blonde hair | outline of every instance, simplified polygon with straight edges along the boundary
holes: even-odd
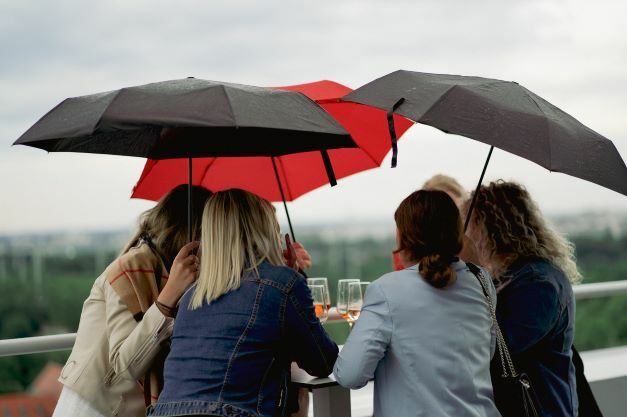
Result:
[[[469,194],[455,178],[441,174],[437,174],[432,177],[423,184],[422,189],[427,190],[431,190],[442,191],[448,194],[456,202],[462,203],[469,199]]]
[[[258,273],[257,268],[264,260],[275,266],[284,265],[280,240],[279,227],[273,207],[269,202],[249,192],[237,188],[215,193],[206,203],[202,218],[201,251],[200,274],[190,304],[191,309],[200,308],[204,302],[210,303],[229,291],[239,288],[242,274],[247,271]]]
[[[187,183],[174,188],[160,199],[158,203],[152,208],[147,210],[140,215],[138,229],[123,249],[122,255],[133,247],[137,246],[141,240],[145,240],[159,253],[168,268],[173,261],[181,247],[187,243],[188,189]],[[200,233],[200,215],[206,202],[212,195],[211,191],[199,186],[192,186],[192,206],[194,214],[192,218],[192,239]]]
[[[580,282],[582,277],[576,266],[574,245],[554,229],[552,225],[544,218],[537,205],[523,186],[516,183],[500,180],[479,188],[469,227],[470,234],[476,237],[477,248],[482,259],[488,261],[488,266],[497,284],[502,285],[510,278],[504,275],[508,268],[518,259],[535,257],[547,260],[563,271],[572,283]],[[466,202],[464,211],[467,213],[470,202]]]

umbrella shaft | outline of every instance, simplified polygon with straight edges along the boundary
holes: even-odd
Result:
[[[291,236],[293,242],[297,241],[296,240],[287,206],[285,197],[282,185],[274,157],[271,157],[271,159],[274,171],[278,186],[282,199],[287,218]]]
[[[465,221],[464,228],[464,232],[466,232],[476,201],[477,195],[482,183],[488,165],[494,148],[494,146],[491,146],[486,160],[483,169],[478,183],[474,193],[472,199]]]
[[[188,242],[192,242],[192,218],[193,214],[192,209],[192,174],[193,158],[189,157],[188,160],[188,211],[187,226]]]

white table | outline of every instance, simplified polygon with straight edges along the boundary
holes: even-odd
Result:
[[[351,395],[350,390],[339,385],[332,374],[326,378],[318,378],[310,375],[293,363],[291,373],[292,383],[299,387],[306,388],[312,393],[313,403],[313,411],[314,417],[351,417]]]

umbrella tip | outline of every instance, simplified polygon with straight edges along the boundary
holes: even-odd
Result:
[[[196,78],[192,76],[188,76],[187,79],[194,79]]]

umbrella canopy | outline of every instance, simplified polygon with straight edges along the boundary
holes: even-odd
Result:
[[[194,160],[192,183],[216,191],[232,188],[241,188],[252,192],[270,201],[291,201],[329,182],[323,162],[317,152],[304,152],[270,158],[266,157],[257,157],[199,158]],[[386,112],[373,107],[355,103],[341,102],[340,98],[352,90],[340,84],[327,80],[305,84],[283,87],[278,89],[300,92],[314,100],[348,131],[359,148],[331,149],[328,153],[336,178],[342,178],[361,171],[378,167],[390,149]],[[131,197],[153,200],[157,200],[174,187],[187,181],[185,160],[172,159],[158,161],[148,160],[134,190]],[[399,137],[414,123],[401,116],[394,115],[394,121]],[[280,183],[278,184],[274,167],[276,166]]]
[[[344,100],[370,105],[395,112],[417,122],[435,127],[447,133],[462,135],[502,149],[532,161],[552,171],[565,173],[586,180],[627,195],[627,168],[616,148],[610,140],[588,128],[571,116],[517,83],[485,78],[424,73],[407,71],[396,71],[369,83],[344,96]]]
[[[270,201],[283,201],[293,239],[294,233],[286,203],[329,182],[330,178],[325,173],[325,166],[316,152],[304,152],[274,157],[224,157],[195,159],[190,183],[215,191],[233,188],[242,188],[257,194]],[[388,122],[386,113],[376,108],[355,103],[341,102],[340,98],[352,90],[338,83],[325,80],[311,83],[282,87],[277,89],[302,93],[314,100],[339,122],[352,136],[359,148],[333,149],[328,151],[329,161],[337,178],[342,178],[361,171],[378,167],[392,146],[388,138]],[[148,160],[132,194],[132,198],[142,198],[156,201],[174,187],[185,182],[185,160]],[[414,123],[396,114],[392,119],[399,137]]]
[[[44,116],[14,143],[32,146],[51,152],[83,152],[135,156],[156,159],[214,156],[250,156],[254,155],[275,156],[291,153],[356,146],[346,131],[331,116],[304,95],[289,91],[189,78],[125,88],[108,92],[67,99]]]
[[[334,183],[333,169],[326,150],[357,146],[345,129],[317,104],[302,94],[288,91],[190,78],[160,82],[65,100],[43,117],[14,143],[32,146],[52,152],[83,152],[147,157],[152,159],[187,158],[187,169],[189,189],[187,198],[191,203],[191,186],[193,178],[192,157],[223,156],[277,156],[293,153],[314,151],[328,178]],[[188,234],[191,240],[191,204],[188,204]]]

